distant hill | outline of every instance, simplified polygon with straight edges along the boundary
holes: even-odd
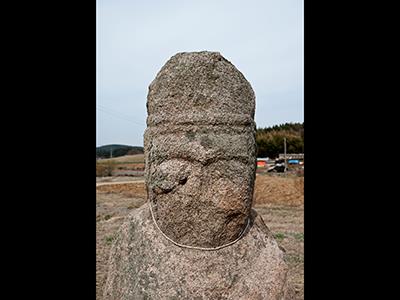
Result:
[[[284,153],[284,137],[287,141],[287,153],[304,153],[304,122],[302,123],[287,123],[264,128],[257,128],[256,133],[256,140],[258,152],[257,157],[264,157],[275,158],[279,156],[279,153]]]
[[[113,157],[117,157],[127,155],[143,154],[144,150],[143,151],[143,147],[116,144],[112,144],[110,145],[106,145],[98,147],[96,147],[96,157],[103,158],[108,158]]]

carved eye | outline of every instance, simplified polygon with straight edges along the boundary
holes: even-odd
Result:
[[[179,183],[180,185],[184,185],[187,181],[187,177],[183,177],[179,179]]]

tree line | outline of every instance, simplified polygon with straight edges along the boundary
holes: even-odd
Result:
[[[114,144],[110,145],[105,145],[100,147],[96,147],[96,157],[103,158],[108,158],[113,157],[117,157],[127,155],[142,154],[143,152],[143,147],[135,146]]]
[[[286,123],[270,127],[262,128],[257,128],[256,133],[257,157],[268,157],[273,159],[278,157],[280,153],[284,153],[284,138],[286,138],[286,149],[287,153],[304,153],[304,122],[302,123]]]

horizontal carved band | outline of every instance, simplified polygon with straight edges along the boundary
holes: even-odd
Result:
[[[147,126],[157,126],[165,124],[184,125],[215,125],[238,126],[254,126],[255,124],[253,118],[249,115],[242,114],[222,113],[185,113],[187,114],[170,115],[152,114],[147,117]]]

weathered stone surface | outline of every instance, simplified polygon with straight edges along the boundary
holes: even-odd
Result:
[[[147,127],[144,138],[146,171],[145,171],[148,201],[145,205],[131,214],[121,227],[110,254],[110,267],[105,292],[105,299],[288,299],[286,280],[287,269],[283,259],[283,254],[260,217],[251,209],[253,196],[256,162],[255,129],[254,117],[255,97],[250,85],[244,77],[231,63],[215,52],[199,52],[195,53],[180,53],[172,57],[160,71],[154,81],[150,84],[147,105],[148,111]],[[217,250],[209,251],[179,247],[174,242],[191,247],[219,248],[234,241],[241,237],[236,243]],[[150,207],[154,214],[155,223],[151,217]],[[175,242],[167,240],[162,233]]]
[[[110,269],[104,295],[106,299],[130,300],[136,299],[290,299],[286,286],[286,266],[283,260],[283,254],[262,220],[253,209],[251,217],[251,227],[237,243],[216,251],[203,251],[178,247],[167,240],[158,232],[152,220],[148,207],[149,203],[146,204],[130,215],[120,229],[111,251]]]
[[[172,57],[159,72],[149,88],[147,105],[148,109],[148,127],[145,133],[146,176],[148,196],[151,202],[158,225],[165,234],[180,244],[202,247],[217,247],[232,241],[238,237],[245,227],[250,210],[252,201],[256,161],[254,112],[255,106],[255,97],[251,86],[241,73],[228,61],[217,52],[200,52],[196,53],[180,53]]]

